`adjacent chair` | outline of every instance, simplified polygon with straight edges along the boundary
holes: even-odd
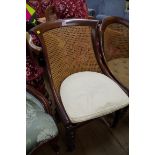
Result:
[[[26,154],[31,155],[35,154],[39,149],[45,145],[45,144],[50,143],[53,148],[53,150],[57,153],[58,153],[57,138],[58,130],[56,125],[51,115],[51,109],[47,100],[42,94],[32,87],[27,85],[26,98]]]
[[[109,68],[109,72],[111,72],[114,77],[120,82],[121,86],[125,88],[127,92],[129,89],[129,24],[128,20],[118,17],[107,17],[107,18],[103,20],[101,25],[100,26],[100,37],[102,53],[103,58],[105,62],[105,65]]]
[[[69,152],[73,150],[75,146],[74,142],[75,138],[75,129],[83,125],[89,121],[100,117],[117,111],[128,106],[128,96],[125,91],[113,77],[109,72],[107,68],[104,64],[104,61],[101,55],[101,50],[99,44],[99,37],[97,28],[99,25],[99,20],[74,19],[70,19],[68,20],[61,20],[53,22],[49,21],[43,24],[37,26],[31,30],[37,35],[41,42],[43,50],[47,65],[48,75],[51,87],[52,93],[59,115],[65,127],[66,131],[66,141],[68,146]]]

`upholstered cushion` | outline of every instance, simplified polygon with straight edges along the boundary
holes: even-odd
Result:
[[[45,140],[47,140],[53,138],[57,135],[58,131],[58,130],[54,121],[52,117],[43,111],[39,104],[40,104],[38,101],[33,99],[31,101],[30,97],[27,97],[26,106],[26,150],[27,154],[29,152],[40,143]]]
[[[27,91],[26,93],[26,99],[27,101],[31,101],[31,106],[34,107],[34,110],[38,109],[39,110],[43,112],[45,112],[44,108],[40,101],[35,97],[29,93]]]
[[[113,112],[124,107],[128,105],[128,97],[123,91],[116,83],[106,76],[100,73],[92,72],[80,72],[71,75],[65,79],[61,85],[60,89],[60,93],[63,104],[66,111],[72,123],[75,123],[84,121],[99,117]]]
[[[128,88],[129,88],[129,59],[127,58],[117,58],[119,59],[114,59],[108,62],[108,65],[110,69],[113,74],[122,84]]]

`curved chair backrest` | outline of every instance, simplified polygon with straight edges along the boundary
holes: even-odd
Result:
[[[74,73],[84,71],[89,71],[102,72],[98,63],[98,60],[99,56],[97,50],[98,50],[97,43],[97,36],[96,29],[98,22],[97,20],[70,19],[72,20],[60,20],[53,23],[52,22],[48,22],[37,27],[33,29],[34,33],[38,34],[38,36],[43,46],[43,50],[45,54],[46,59],[48,63],[48,69],[50,73],[50,76],[53,80],[54,85],[57,92],[58,93],[59,93],[59,89],[62,82],[65,78]]]
[[[128,21],[122,18],[116,17],[109,17],[104,20],[103,20],[101,25],[100,28],[100,38],[102,50],[103,58],[106,64],[110,69],[110,71],[114,72],[117,72],[118,75],[120,75],[119,73],[121,70],[121,68],[125,71],[124,75],[122,75],[123,77],[123,82],[124,80],[127,81],[122,83],[126,83],[125,86],[128,87],[128,83],[127,79],[124,78],[125,74],[128,76],[128,71],[129,53],[129,25]],[[122,67],[119,69],[117,71],[116,65]],[[127,63],[124,66],[127,69],[123,69],[122,66],[123,68],[123,63]],[[111,64],[113,66],[115,66],[110,68]],[[118,64],[119,62],[119,65]],[[113,70],[114,68],[114,71]]]
[[[128,21],[124,19],[117,17],[108,17],[107,19],[102,22],[101,31],[103,32],[101,33],[103,38],[102,41],[104,49],[103,48],[105,56],[108,61],[115,58],[122,57],[129,57],[129,36]],[[111,51],[114,50],[116,51]]]

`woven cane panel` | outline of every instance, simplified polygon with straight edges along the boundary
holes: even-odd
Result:
[[[129,59],[127,58],[117,58],[119,59],[114,59],[108,62],[108,65],[110,69],[113,74],[117,79],[119,81],[127,88],[129,88]]]
[[[72,27],[67,27],[57,28],[44,33],[43,36],[47,50],[48,59],[50,64],[50,68],[55,87],[58,93],[61,84],[64,79],[70,75],[77,72],[84,71],[92,71],[101,72],[101,71],[97,63],[94,52],[91,37],[91,28],[86,26],[70,26]]]
[[[123,25],[119,24],[112,24],[108,26],[105,31],[104,36],[104,48],[105,56],[107,60],[107,61],[117,58],[128,58],[129,56],[129,33],[128,28]]]

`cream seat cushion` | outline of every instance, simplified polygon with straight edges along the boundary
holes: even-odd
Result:
[[[64,80],[61,85],[60,90],[60,94],[62,102],[67,113],[72,123],[76,123],[81,122],[95,118],[111,113],[117,110],[127,106],[129,101],[128,97],[123,91],[116,83],[106,76],[100,73],[85,71],[87,72],[79,72],[71,75]]]
[[[114,59],[108,62],[108,66],[113,74],[117,79],[118,80],[126,87],[129,88],[129,59],[127,58],[116,58],[118,59]]]

